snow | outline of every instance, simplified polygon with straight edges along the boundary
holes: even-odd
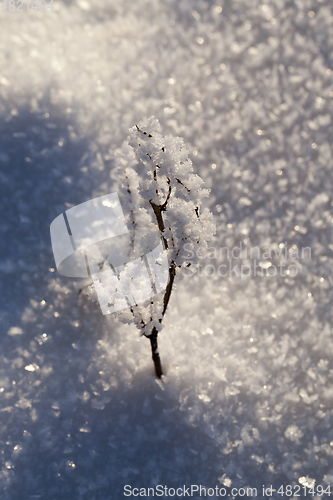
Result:
[[[0,315],[1,349],[0,382],[1,499],[122,499],[125,485],[142,488],[166,485],[170,488],[194,485],[206,487],[256,487],[261,498],[262,486],[298,485],[302,488],[333,485],[332,364],[333,237],[332,83],[333,13],[330,0],[273,0],[269,3],[252,0],[210,0],[67,1],[54,0],[54,11],[0,12],[0,274],[1,278]],[[136,161],[126,145],[129,129],[153,116],[160,122],[162,136],[180,136],[188,149],[194,171],[211,191],[202,205],[213,212],[218,232],[209,245],[218,252],[202,250],[176,280],[158,342],[165,378],[156,381],[148,340],[140,336],[134,324],[124,324],[114,315],[105,316],[86,293],[87,281],[57,274],[50,241],[50,223],[61,213],[87,201],[114,192],[116,167]],[[259,258],[244,249],[260,248]],[[230,248],[229,260],[219,249]],[[242,243],[243,252],[230,252]],[[275,490],[271,498],[282,498]]]

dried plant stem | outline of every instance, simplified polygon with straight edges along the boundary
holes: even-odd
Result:
[[[152,332],[148,337],[150,340],[152,353],[152,357],[154,364],[156,376],[160,379],[163,373],[162,370],[161,362],[158,350],[157,336],[158,334],[156,327],[153,327]]]
[[[158,332],[155,326],[154,326],[151,333],[148,337],[151,343],[152,357],[154,363],[156,376],[160,379],[163,373],[162,370],[161,362],[158,350],[158,345],[157,340]],[[175,276],[176,272],[176,266],[173,261],[169,267],[169,278],[168,282],[163,299],[163,305],[162,318],[166,311],[169,301],[171,294]],[[166,251],[168,247],[167,241],[163,234],[164,228],[164,223],[162,213],[166,208],[168,198],[162,205],[157,205],[151,201],[150,203],[154,211],[158,225],[159,229],[161,233],[164,244]],[[160,318],[160,323],[162,320]]]

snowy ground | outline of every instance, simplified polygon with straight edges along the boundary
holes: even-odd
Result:
[[[209,487],[258,487],[258,497],[263,499],[262,486],[302,486],[299,498],[315,498],[304,494],[304,485],[333,486],[333,339],[332,335],[333,235],[332,121],[333,9],[331,0],[215,0],[146,0],[128,1],[102,0],[54,1],[54,12],[0,12],[0,274],[1,278],[0,321],[1,341],[0,396],[1,500],[106,500],[123,498],[123,485],[138,487],[197,485]],[[134,329],[102,315],[98,305],[77,291],[81,283],[55,273],[49,231],[51,221],[68,207],[113,191],[110,176],[115,151],[126,137],[128,128],[153,114],[160,120],[163,132],[184,137],[195,169],[213,191],[206,203],[216,216],[217,234],[212,246],[219,247],[270,247],[272,256],[260,256],[263,272],[280,264],[298,266],[287,276],[207,276],[183,277],[176,285],[160,338],[160,350],[166,375],[162,384],[154,379],[149,342]],[[310,246],[312,257],[291,259],[290,250],[300,250]],[[244,256],[233,264],[254,264]],[[215,268],[227,260],[210,259]],[[276,490],[272,498],[283,498]]]

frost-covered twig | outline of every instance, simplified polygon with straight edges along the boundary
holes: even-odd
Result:
[[[123,194],[123,202],[124,212],[129,214],[128,227],[134,230],[143,225],[153,228],[157,225],[169,263],[168,280],[164,292],[156,295],[147,303],[138,304],[120,313],[120,318],[125,321],[134,320],[143,335],[150,339],[156,374],[160,379],[162,370],[157,347],[157,336],[162,327],[161,323],[168,306],[176,274],[187,266],[181,255],[182,245],[187,244],[187,251],[195,251],[199,247],[207,247],[207,243],[215,231],[212,214],[207,209],[201,210],[202,199],[208,195],[209,191],[203,187],[204,181],[193,170],[192,163],[188,156],[188,152],[181,138],[170,136],[162,136],[158,120],[151,116],[146,122],[142,122],[130,129],[129,142],[116,151],[115,160],[117,167],[111,174],[117,185],[118,192]]]

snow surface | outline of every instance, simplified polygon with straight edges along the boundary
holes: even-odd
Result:
[[[143,0],[54,1],[54,12],[0,12],[0,218],[1,332],[0,396],[1,500],[52,499],[106,500],[123,498],[123,485],[138,487],[190,485],[248,487],[312,484],[327,486],[333,483],[333,403],[332,274],[333,255],[332,98],[333,9],[331,0],[231,0]],[[112,192],[114,153],[126,138],[130,127],[153,114],[160,122],[163,133],[184,137],[195,170],[212,190],[205,204],[214,212],[217,228],[215,247],[254,246],[274,249],[311,247],[311,258],[296,258],[297,276],[183,277],[174,289],[159,340],[161,359],[166,375],[161,383],[155,379],[149,343],[133,326],[123,325],[113,316],[102,316],[99,306],[79,291],[84,282],[56,274],[48,228],[53,219],[69,207]],[[262,259],[262,269],[291,258]]]

